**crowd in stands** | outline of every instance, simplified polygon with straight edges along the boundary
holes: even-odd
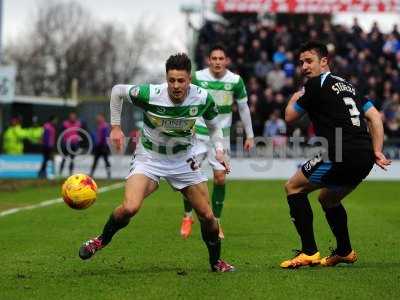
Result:
[[[366,31],[361,28],[355,18],[352,27],[332,24],[328,19],[317,23],[315,19],[311,14],[305,22],[297,25],[264,23],[254,18],[245,18],[229,19],[227,24],[212,22],[206,22],[199,32],[195,56],[197,68],[206,67],[207,50],[210,45],[221,42],[226,47],[231,60],[230,69],[243,77],[247,88],[255,135],[273,136],[284,137],[292,134],[294,130],[301,130],[304,136],[312,136],[313,132],[311,125],[306,122],[302,126],[292,127],[286,125],[283,119],[283,113],[287,102],[293,92],[298,90],[303,83],[296,61],[297,50],[302,43],[308,40],[318,40],[326,43],[330,52],[331,68],[336,74],[351,81],[361,94],[367,96],[375,102],[375,106],[381,111],[384,123],[386,139],[391,140],[400,145],[400,31],[395,25],[390,33],[381,33],[378,23],[374,23],[371,30]]]

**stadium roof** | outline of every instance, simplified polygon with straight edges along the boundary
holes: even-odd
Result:
[[[219,13],[256,13],[260,12],[283,13],[326,13],[361,12],[386,12],[391,13],[395,12],[400,13],[400,0],[216,0],[216,11]]]

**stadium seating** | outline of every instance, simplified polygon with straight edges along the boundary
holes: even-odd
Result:
[[[333,62],[333,71],[350,80],[361,93],[373,99],[377,108],[381,110],[384,122],[387,148],[391,150],[389,155],[394,158],[399,158],[400,132],[400,34],[396,25],[390,33],[382,33],[378,24],[374,24],[370,31],[364,31],[356,22],[350,27],[335,25],[327,20],[317,23],[311,15],[306,21],[298,26],[284,24],[280,25],[260,22],[255,18],[230,18],[226,24],[207,21],[199,32],[195,55],[196,63],[199,68],[205,67],[208,46],[215,43],[221,43],[226,46],[232,61],[230,69],[240,74],[245,80],[249,97],[249,105],[252,116],[255,135],[259,136],[271,131],[265,128],[268,122],[276,112],[280,111],[280,118],[283,118],[283,112],[290,94],[301,86],[302,82],[296,62],[296,50],[302,42],[309,40],[320,40],[327,43]],[[307,122],[303,122],[300,126],[290,127],[284,132],[280,131],[278,135],[290,135],[296,130],[300,129],[304,136],[311,136],[313,131]],[[241,123],[235,122],[233,128],[237,127]],[[237,114],[233,122],[238,120]]]

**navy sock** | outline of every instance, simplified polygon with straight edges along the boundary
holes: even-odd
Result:
[[[129,224],[129,219],[127,220],[120,221],[115,219],[114,215],[112,213],[109,218],[104,227],[103,232],[101,235],[101,238],[104,245],[106,245],[111,242],[112,238],[118,230],[119,230],[125,227]]]
[[[337,248],[336,250],[338,255],[342,256],[346,256],[350,253],[352,249],[350,241],[347,223],[347,214],[345,209],[341,203],[339,206],[330,208],[324,208],[326,218],[335,237],[337,242]]]
[[[290,215],[298,233],[301,239],[302,245],[302,250],[305,254],[310,255],[314,254],[318,251],[314,236],[313,225],[313,213],[306,193],[298,193],[296,194],[288,195],[287,198],[290,209]]]
[[[214,232],[210,231],[209,228],[205,222],[201,220],[198,221],[200,221],[202,238],[206,245],[209,253],[209,261],[211,266],[214,266],[219,259],[220,259],[221,249],[221,241],[218,236],[218,230]]]

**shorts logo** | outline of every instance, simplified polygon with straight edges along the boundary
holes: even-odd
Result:
[[[193,116],[197,115],[198,111],[198,107],[191,107],[189,110],[189,115],[192,116]]]
[[[201,90],[198,86],[196,89],[198,94],[201,94]]]
[[[160,95],[160,89],[159,88],[155,88],[155,93],[158,95]]]
[[[320,153],[316,155],[315,156],[315,157],[305,163],[304,166],[305,171],[311,171],[313,167],[314,167],[323,160],[322,154]]]
[[[224,85],[224,89],[227,90],[231,90],[232,88],[232,84],[228,83]]]
[[[318,164],[318,163],[322,161],[322,154],[320,153],[316,155],[315,156],[315,157],[309,161],[310,166],[313,167]]]
[[[130,91],[130,95],[132,98],[136,98],[138,97],[140,92],[140,88],[136,86],[132,87]]]

